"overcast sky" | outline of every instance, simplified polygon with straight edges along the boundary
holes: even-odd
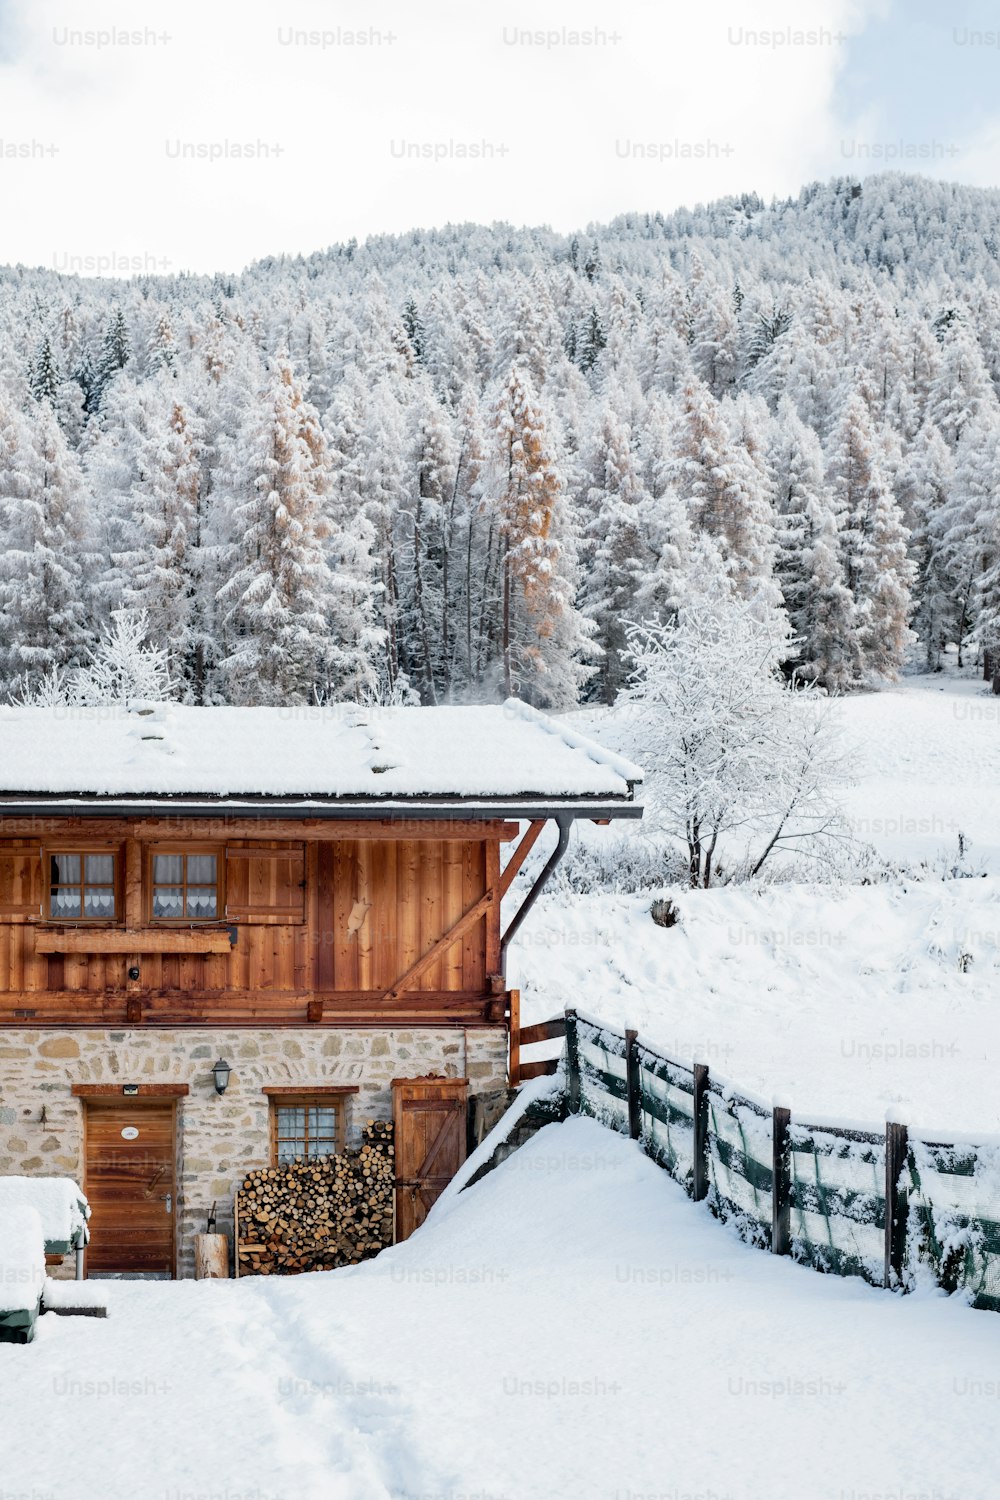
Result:
[[[806,180],[896,167],[993,187],[1000,175],[1000,6],[891,0],[599,0],[510,0],[497,4],[311,0],[173,0],[169,4],[84,0],[0,0],[0,260],[62,269],[179,271],[235,270],[263,255],[314,250],[344,239],[458,221],[544,223],[570,230],[627,210],[665,211],[735,192],[793,194]]]

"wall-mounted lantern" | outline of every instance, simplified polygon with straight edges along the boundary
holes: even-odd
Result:
[[[213,1066],[212,1070],[217,1094],[223,1095],[227,1089],[232,1069],[226,1060],[219,1059]]]

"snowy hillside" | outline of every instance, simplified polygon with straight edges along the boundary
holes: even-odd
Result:
[[[667,217],[631,215],[575,235],[467,226],[338,246],[302,259],[261,261],[242,275],[101,282],[21,270],[0,275],[7,356],[0,389],[0,697],[81,665],[114,610],[144,608],[182,702],[245,705],[393,697],[430,703],[495,701],[515,693],[547,709],[615,699],[627,674],[625,622],[669,615],[692,586],[692,553],[703,532],[719,544],[742,596],[785,606],[795,640],[788,665],[828,686],[855,687],[894,678],[913,643],[932,668],[952,641],[973,657],[994,647],[1000,613],[995,480],[1000,429],[1000,195],[890,175],[806,186],[797,198],[767,206],[751,193]]]
[[[876,885],[740,886],[704,891],[670,891],[682,914],[678,926],[662,929],[649,916],[650,896],[552,895],[540,901],[511,948],[511,981],[523,986],[522,1011],[527,1024],[574,1005],[614,1024],[634,1025],[683,1062],[697,1054],[720,1075],[764,1097],[787,1095],[800,1113],[880,1121],[891,1106],[914,1124],[959,1131],[1000,1131],[995,1065],[1000,1046],[1000,722],[996,702],[973,677],[911,678],[886,693],[852,698],[836,706],[851,744],[858,782],[842,795],[856,838],[915,871],[923,861],[945,870],[954,859],[960,831],[971,842],[967,867],[986,871],[988,878],[942,880],[933,871]],[[621,716],[588,713],[574,719],[611,744],[621,742]],[[599,830],[589,838],[615,837],[612,830]]]

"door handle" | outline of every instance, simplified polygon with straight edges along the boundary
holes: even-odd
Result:
[[[165,1210],[167,1214],[172,1214],[172,1194],[169,1193],[164,1195],[162,1200],[165,1204]]]
[[[153,1190],[159,1180],[166,1173],[166,1167],[162,1165],[156,1169],[145,1190],[144,1196],[148,1198],[152,1195]]]

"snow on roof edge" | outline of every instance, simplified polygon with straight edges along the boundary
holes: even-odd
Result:
[[[645,774],[642,769],[616,752],[606,749],[597,742],[536,709],[519,699],[513,697],[504,701],[504,710],[537,725],[546,732],[556,734],[568,748],[583,751],[589,758],[615,772],[628,782],[643,783]]]

